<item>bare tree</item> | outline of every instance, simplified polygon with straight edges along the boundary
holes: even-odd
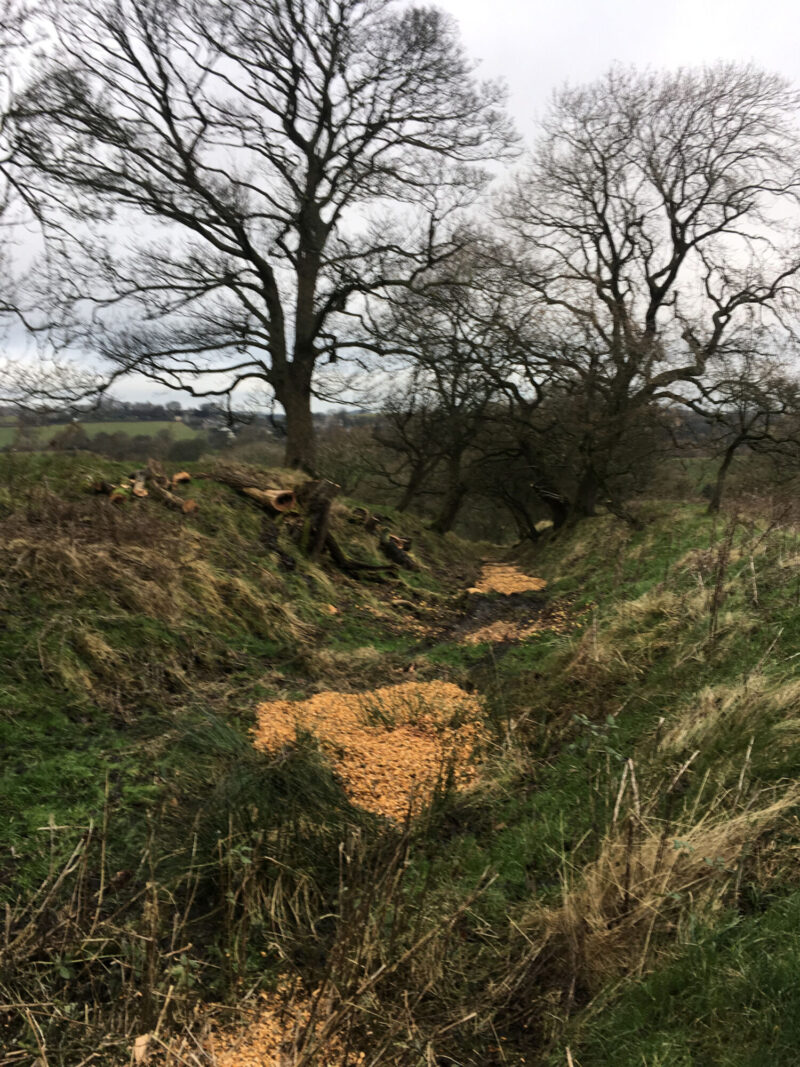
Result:
[[[709,513],[719,512],[726,482],[735,456],[743,449],[790,461],[794,467],[800,459],[800,384],[790,356],[780,352],[778,342],[768,333],[755,332],[749,336],[747,345],[742,351],[728,353],[713,379],[697,383],[698,395],[689,398],[676,396],[693,411],[703,417],[711,432],[709,443],[720,457],[720,464],[709,494]]]
[[[431,527],[441,533],[451,530],[468,491],[468,468],[475,457],[475,442],[486,420],[495,391],[494,381],[486,369],[482,351],[491,344],[492,323],[469,308],[469,297],[477,295],[470,282],[476,271],[473,258],[460,256],[443,271],[428,272],[421,288],[405,288],[390,301],[385,316],[372,322],[373,343],[383,344],[410,364],[403,392],[390,398],[377,434],[384,445],[402,452],[407,462],[408,479],[399,507],[406,508],[432,474],[440,469],[443,483],[439,510]]]
[[[654,75],[616,69],[592,85],[556,92],[530,169],[503,199],[504,222],[516,239],[517,274],[532,295],[542,343],[523,351],[526,368],[580,397],[584,417],[577,449],[578,477],[571,509],[577,515],[591,514],[606,488],[625,436],[659,399],[707,377],[754,314],[787,325],[795,311],[800,253],[794,224],[800,191],[800,157],[793,113],[799,98],[781,78],[746,67],[719,66],[708,69]]]
[[[63,200],[84,222],[83,239],[66,250],[60,281],[61,301],[92,310],[86,339],[122,373],[138,372],[163,385],[187,389],[195,396],[221,395],[254,378],[268,384],[287,415],[287,463],[312,468],[315,455],[310,405],[317,367],[357,344],[345,315],[371,294],[406,283],[454,251],[451,221],[485,183],[484,162],[502,156],[514,141],[498,84],[476,82],[449,16],[433,8],[408,6],[389,0],[68,0],[52,7],[58,54],[19,108],[27,167],[41,177],[43,198]]]

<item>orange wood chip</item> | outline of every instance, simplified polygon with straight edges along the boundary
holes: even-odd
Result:
[[[546,580],[524,574],[516,567],[512,565],[496,564],[484,564],[480,577],[476,585],[468,590],[471,593],[494,593],[509,594],[532,591],[538,591],[544,589],[547,584]]]
[[[393,818],[403,818],[411,805],[412,811],[428,800],[446,761],[453,758],[456,785],[464,785],[477,775],[471,756],[484,735],[479,722],[481,707],[479,699],[449,682],[408,682],[361,693],[324,692],[304,701],[275,701],[259,706],[254,731],[256,746],[272,752],[294,741],[298,727],[313,732],[338,772],[351,799],[363,808]]]

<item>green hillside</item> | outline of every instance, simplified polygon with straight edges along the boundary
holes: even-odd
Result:
[[[86,455],[0,456],[0,660],[5,664],[0,728],[0,898],[7,918],[0,932],[0,1063],[128,1063],[137,1037],[147,1034],[151,1053],[192,1048],[216,1062],[208,1031],[239,1033],[262,996],[317,1005],[296,1046],[295,1063],[623,1065],[795,1065],[800,1024],[797,959],[800,732],[800,532],[764,514],[708,517],[697,506],[667,501],[640,506],[638,528],[608,514],[583,521],[508,563],[549,583],[543,592],[471,592],[485,560],[505,558],[503,549],[430,534],[419,520],[387,510],[388,527],[411,537],[420,570],[345,577],[326,556],[312,562],[286,520],[274,521],[230,487],[204,478],[182,489],[199,507],[186,517],[150,499],[116,505],[85,492],[88,482],[121,478],[128,468]],[[253,747],[257,706],[410,683],[451,683],[482,702],[477,777],[460,785],[456,765],[444,763],[433,798],[398,821],[354,800],[334,750],[306,727],[277,752]],[[387,563],[350,500],[336,500],[331,529],[350,557],[377,567]],[[271,472],[277,484],[298,485],[299,475]],[[376,704],[371,725],[389,725]]]

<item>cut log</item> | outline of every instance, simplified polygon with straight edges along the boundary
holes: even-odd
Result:
[[[374,532],[382,525],[388,525],[390,520],[385,516],[370,513],[367,508],[360,506],[353,508],[350,517],[350,521],[364,525],[369,532]]]
[[[147,470],[138,470],[131,475],[132,489],[133,495],[139,498],[143,498],[149,495],[146,486]]]
[[[179,497],[157,482],[150,480],[150,485],[153,496],[172,509],[180,511],[184,514],[188,514],[196,512],[198,508],[197,502],[192,499],[184,499]]]
[[[401,536],[389,533],[388,536],[388,540],[399,549],[406,551],[410,551],[412,544],[412,538]]]
[[[86,491],[101,495],[112,495],[116,487],[111,483],[104,480],[94,480],[86,484]]]
[[[379,550],[394,563],[408,570],[419,571],[420,567],[418,563],[407,551],[411,544],[410,539],[395,536],[383,531],[379,540]]]
[[[198,510],[197,501],[181,498],[170,491],[171,482],[166,476],[160,463],[149,458],[146,470],[147,481],[154,496],[167,506],[184,514],[189,514]]]
[[[173,475],[171,480],[173,489],[180,484],[191,481],[191,475],[184,470]]]
[[[295,493],[291,490],[265,490],[249,486],[241,488],[241,492],[264,507],[277,513],[283,513],[295,510],[296,506],[296,500]]]
[[[273,490],[277,488],[271,479],[251,469],[237,466],[220,464],[211,471],[198,476],[198,477],[219,482],[240,490],[251,488],[263,490]]]

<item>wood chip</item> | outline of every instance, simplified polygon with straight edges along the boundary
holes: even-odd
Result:
[[[471,781],[478,772],[470,757],[483,736],[480,700],[450,682],[410,682],[360,693],[324,692],[302,702],[276,701],[259,706],[254,734],[256,746],[272,752],[294,742],[298,728],[313,732],[342,779],[345,788],[352,801],[367,810],[401,820],[409,810],[416,810],[428,801],[446,762],[452,758],[457,787]]]
[[[484,564],[478,583],[467,592],[481,594],[492,593],[511,594],[532,591],[539,591],[545,588],[548,583],[544,579],[523,574],[516,566],[500,564]]]

